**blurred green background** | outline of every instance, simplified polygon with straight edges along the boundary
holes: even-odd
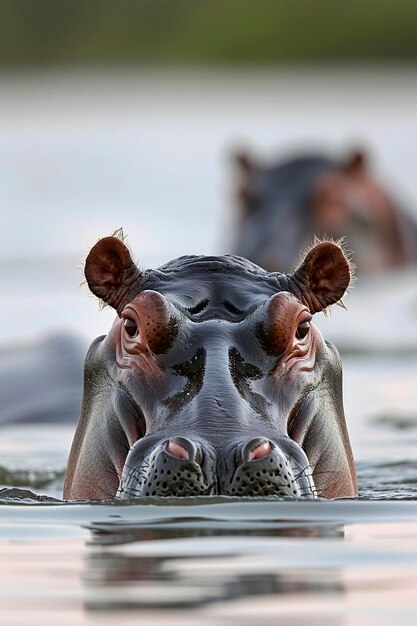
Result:
[[[134,1],[130,0],[3,0],[0,4],[0,67],[9,68],[31,66],[132,64],[273,64],[359,62],[414,61],[417,57],[417,0],[357,0],[341,2],[337,0],[260,0],[174,0]]]

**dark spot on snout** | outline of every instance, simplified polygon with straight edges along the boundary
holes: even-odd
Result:
[[[172,370],[178,375],[186,378],[187,381],[182,389],[177,393],[164,401],[164,403],[169,409],[172,415],[178,412],[183,406],[187,404],[199,393],[203,386],[205,369],[206,355],[206,350],[203,348],[198,348],[190,360],[179,363],[172,366]]]
[[[265,398],[253,390],[249,381],[257,380],[262,377],[262,373],[260,369],[254,365],[244,361],[243,357],[235,347],[229,347],[229,368],[233,382],[240,395],[251,407],[257,413],[262,417],[268,416],[269,405]]]
[[[267,333],[263,322],[258,322],[256,325],[256,335],[259,342],[261,346],[265,353],[269,356],[278,356],[280,351],[277,347],[280,342],[271,338],[270,334]]]

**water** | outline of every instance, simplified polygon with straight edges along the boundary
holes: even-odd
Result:
[[[3,506],[1,527],[2,568],[5,575],[1,588],[0,616],[5,616],[6,624],[31,624],[52,623],[58,618],[63,624],[117,623],[240,624],[366,624],[415,624],[415,587],[417,580],[416,541],[417,506],[415,502],[236,502],[224,498],[185,503],[138,502],[134,504]]]
[[[166,501],[152,499],[123,503],[62,503],[63,474],[74,427],[69,417],[60,423],[10,424],[0,428],[0,625],[80,624],[287,625],[415,624],[417,620],[417,358],[417,274],[411,270],[373,280],[362,278],[346,300],[348,311],[336,308],[329,319],[318,318],[319,327],[343,350],[345,409],[359,476],[360,497],[355,501],[314,502],[218,498]],[[98,313],[95,302],[80,285],[80,259],[98,237],[123,224],[142,265],[154,266],[179,254],[225,252],[229,247],[232,218],[221,209],[226,205],[227,167],[221,151],[243,140],[270,151],[276,146],[283,152],[290,142],[325,143],[336,152],[348,141],[364,140],[375,152],[380,173],[389,172],[413,211],[417,188],[410,146],[417,138],[415,74],[398,71],[371,74],[349,72],[343,77],[320,73],[217,76],[211,74],[176,77],[152,75],[37,77],[0,77],[0,132],[0,183],[7,212],[6,229],[20,237],[6,237],[0,253],[3,292],[0,316],[0,352],[16,345],[29,353],[46,338],[65,335],[81,346],[108,329],[114,316],[109,309]]]

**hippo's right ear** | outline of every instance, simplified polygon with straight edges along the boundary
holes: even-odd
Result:
[[[134,283],[140,278],[141,274],[132,259],[126,245],[117,237],[111,236],[100,239],[90,251],[86,260],[84,272],[89,287],[92,293],[114,308],[120,314],[125,304]]]
[[[233,161],[241,172],[245,175],[251,175],[256,168],[255,162],[253,158],[249,152],[243,151],[235,151],[232,156]]]
[[[325,241],[317,244],[309,251],[300,266],[291,277],[297,293],[307,305],[312,313],[319,312],[340,301],[352,281],[353,267],[342,248],[337,242]]]
[[[365,151],[359,149],[355,149],[347,157],[342,165],[342,170],[347,174],[357,174],[364,171],[366,169],[368,160]]]

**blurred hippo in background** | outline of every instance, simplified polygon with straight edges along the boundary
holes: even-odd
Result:
[[[0,349],[0,426],[29,423],[75,423],[79,414],[82,388],[82,366],[85,347],[83,341],[73,335],[64,333],[49,336],[30,341],[3,345]]]
[[[357,494],[356,474],[343,410],[341,361],[335,346],[325,341],[312,320],[313,315],[340,301],[351,281],[350,265],[340,246],[324,241],[312,247],[294,274],[270,273],[239,256],[184,256],[153,270],[138,270],[120,234],[99,240],[86,258],[85,277],[92,293],[116,310],[117,316],[109,333],[94,340],[85,359],[83,406],[69,457],[63,496],[68,499],[127,498],[149,496],[198,496],[220,494],[232,496],[352,497]]]
[[[296,156],[270,165],[259,163],[249,153],[239,152],[233,156],[238,170],[237,197],[239,212],[234,252],[247,258],[271,271],[292,271],[302,252],[315,235],[345,240],[345,249],[352,253],[352,258],[360,273],[373,273],[404,266],[417,262],[417,224],[398,204],[375,178],[363,152],[355,151],[346,158],[338,160],[319,153]]]

